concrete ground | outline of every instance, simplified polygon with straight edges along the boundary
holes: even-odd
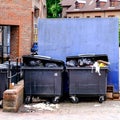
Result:
[[[1,108],[0,111],[0,120],[120,120],[120,101],[116,100],[118,101],[111,100],[107,100],[101,104],[97,101],[82,101],[76,104],[70,103],[69,101],[65,102],[62,102],[58,104],[42,103],[34,103],[26,105],[25,104],[21,106],[21,107],[17,113],[13,113],[3,112]]]

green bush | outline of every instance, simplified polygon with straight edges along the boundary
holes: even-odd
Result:
[[[46,1],[47,3],[47,18],[58,18],[60,16],[62,9],[60,5],[59,4],[60,0],[48,0]]]

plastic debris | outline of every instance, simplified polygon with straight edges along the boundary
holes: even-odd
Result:
[[[36,103],[38,104],[34,104],[24,105],[25,109],[26,107],[26,112],[30,112],[41,111],[45,111],[43,110],[50,111],[56,111],[54,110],[59,109],[59,105],[57,104],[41,103]]]
[[[95,72],[98,73],[99,76],[101,76],[99,63],[97,62],[95,62],[92,67],[92,73],[93,71],[94,66],[95,68]]]

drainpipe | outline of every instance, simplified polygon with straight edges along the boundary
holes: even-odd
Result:
[[[2,25],[2,61],[1,61],[3,64],[4,60],[3,55],[4,57],[3,51],[4,47],[3,49],[4,45],[4,27]]]
[[[32,25],[31,37],[31,47],[34,41],[33,40],[34,28],[34,12],[32,12],[32,20],[31,27]]]

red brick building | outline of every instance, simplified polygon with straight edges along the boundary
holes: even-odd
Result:
[[[116,17],[120,18],[120,0],[62,0],[61,3],[60,3],[63,9],[62,12],[62,17],[65,18],[87,18],[102,17]]]
[[[9,26],[10,28],[10,58],[13,59],[17,57],[21,57],[23,55],[30,54],[30,52],[31,46],[34,41],[34,26],[37,22],[37,18],[39,17],[42,18],[46,18],[46,1],[44,0],[0,0],[0,26]],[[0,38],[2,38],[1,35],[0,33]],[[2,30],[2,29],[0,30],[1,32]]]

